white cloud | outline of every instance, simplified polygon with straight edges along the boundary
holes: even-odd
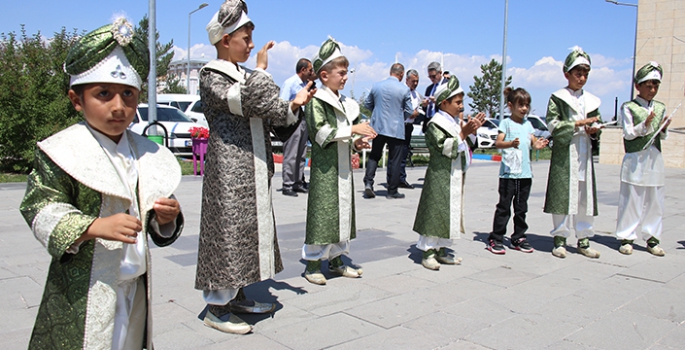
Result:
[[[489,56],[460,54],[456,53],[422,50],[415,53],[397,53],[396,58],[408,69],[416,69],[420,75],[420,83],[417,90],[422,93],[430,82],[427,76],[427,66],[431,61],[443,62],[444,70],[449,71],[460,79],[461,84],[466,92],[473,83],[473,77],[481,75],[480,66],[487,63],[492,59],[501,61],[501,55],[494,54]],[[507,66],[507,74],[511,76],[513,86],[526,88],[533,97],[533,108],[540,114],[544,114],[548,97],[553,92],[566,85],[566,81],[562,73],[563,62],[552,57],[546,56],[541,58],[529,67]],[[630,59],[606,57],[600,54],[591,54],[593,65],[587,89],[604,100],[603,114],[613,113],[613,99],[617,96],[624,101],[623,95],[628,95],[632,67]],[[371,50],[341,44],[341,49],[350,62],[350,67],[355,69],[348,81],[345,94],[354,88],[357,99],[375,83],[388,77],[390,67],[394,61],[383,61],[378,59]],[[278,85],[293,74],[297,60],[302,57],[312,58],[317,54],[318,46],[312,45],[304,47],[293,46],[289,41],[277,42],[269,52],[269,65],[268,70]],[[206,44],[196,44],[191,49],[191,57],[212,59],[216,54],[214,47]],[[174,46],[175,59],[186,59],[187,51]],[[248,67],[255,67],[257,50],[261,49],[256,47],[251,58],[244,64]],[[511,57],[507,57],[507,63],[511,63]]]

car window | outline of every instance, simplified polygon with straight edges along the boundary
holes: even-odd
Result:
[[[186,111],[191,102],[176,102],[177,106],[177,108],[181,110],[182,111]]]
[[[178,109],[170,108],[157,108],[157,121],[178,122],[192,122],[189,118]],[[147,121],[148,119],[148,107],[139,107],[138,110],[142,120]]]
[[[483,127],[487,127],[489,129],[496,129],[499,127],[493,121],[489,120],[485,120],[483,124],[482,125]]]
[[[191,110],[192,112],[203,113],[204,113],[203,107],[204,109],[204,103],[200,100],[198,100],[193,106]]]
[[[532,125],[534,129],[543,130],[547,130],[546,126],[539,120],[535,118],[528,118],[528,121],[531,122]]]

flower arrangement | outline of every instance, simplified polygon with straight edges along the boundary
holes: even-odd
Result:
[[[209,136],[209,129],[208,129],[204,127],[191,127],[189,130],[191,138],[196,139],[207,139]]]

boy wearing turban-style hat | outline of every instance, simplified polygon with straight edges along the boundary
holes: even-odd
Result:
[[[437,113],[428,122],[426,140],[430,153],[429,162],[413,228],[420,235],[416,247],[423,252],[422,265],[427,269],[438,270],[442,264],[460,264],[462,258],[456,258],[447,252],[446,248],[452,245],[453,239],[457,239],[464,232],[463,197],[465,174],[470,162],[469,146],[475,142],[474,132],[483,124],[485,116],[482,112],[462,125],[459,120],[459,116],[463,111],[464,92],[456,76],[451,76],[447,83],[440,85],[435,92]]]
[[[248,16],[247,5],[242,0],[228,0],[223,3],[206,27],[210,41],[217,49],[217,59],[211,61],[200,70],[200,95],[205,105],[204,112],[212,132],[209,139],[203,183],[201,216],[195,288],[203,291],[203,297],[209,306],[204,318],[204,324],[224,332],[243,334],[251,331],[252,327],[234,314],[239,313],[268,313],[275,309],[275,304],[254,302],[245,298],[242,288],[254,283],[272,278],[283,269],[276,234],[271,197],[271,180],[274,170],[270,136],[271,131],[282,139],[287,139],[297,125],[300,106],[308,102],[314,92],[303,88],[290,103],[279,98],[279,88],[265,70],[268,65],[268,51],[276,44],[271,40],[257,54],[257,67],[253,72],[238,65],[248,59],[253,48],[252,33],[255,27]]]
[[[623,133],[625,153],[621,169],[621,179],[616,234],[622,241],[619,250],[622,254],[631,255],[633,250],[632,243],[639,236],[647,241],[647,249],[652,255],[663,256],[666,252],[659,246],[664,210],[664,163],[661,151],[661,140],[667,137],[667,125],[659,131],[665,120],[666,109],[664,104],[654,99],[659,89],[663,74],[662,66],[655,62],[650,62],[641,68],[636,74],[634,81],[638,96],[622,105],[620,122],[623,128]]]
[[[339,44],[334,39],[328,39],[320,48],[317,56],[313,61],[313,67],[323,85],[316,93],[305,109],[305,116],[312,148],[312,161],[310,189],[307,208],[306,235],[301,257],[308,262],[303,276],[311,283],[322,285],[327,283],[321,271],[321,261],[327,259],[330,273],[356,279],[362,274],[362,270],[343,264],[342,254],[349,254],[351,240],[356,237],[354,195],[351,162],[351,151],[370,147],[367,141],[358,135],[374,138],[377,133],[366,123],[362,123],[357,102],[340,94],[347,80],[347,69],[350,62],[341,53]]]
[[[148,75],[149,55],[143,40],[135,35],[132,24],[121,18],[83,36],[69,51],[64,70],[71,76],[69,97],[76,110],[81,111],[85,121],[72,126],[38,143],[35,166],[28,180],[26,193],[20,209],[37,239],[45,246],[52,257],[44,293],[29,346],[30,349],[67,348],[139,349],[151,347],[150,273],[148,237],[158,246],[170,245],[179,235],[183,225],[179,204],[171,195],[180,182],[181,174],[178,162],[170,151],[126,129],[135,116],[141,86]]]
[[[600,99],[583,89],[590,71],[591,57],[576,45],[566,59],[563,68],[564,75],[568,82],[567,87],[554,92],[550,98],[547,110],[547,122],[554,141],[548,178],[544,212],[552,214],[554,229],[550,232],[554,237],[554,248],[551,253],[558,258],[566,258],[566,240],[574,229],[578,242],[578,251],[587,257],[596,258],[600,256],[599,252],[590,248],[589,237],[594,235],[593,223],[594,216],[598,216],[594,166],[593,164],[591,139],[598,136],[600,118],[599,107],[601,103]]]

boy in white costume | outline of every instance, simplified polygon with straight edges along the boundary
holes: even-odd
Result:
[[[667,137],[667,128],[670,121],[665,121],[665,105],[653,99],[658,92],[663,74],[663,68],[656,62],[650,62],[637,72],[634,81],[638,96],[633,100],[623,104],[621,110],[621,123],[623,131],[625,153],[622,164],[616,235],[622,240],[619,250],[622,254],[631,255],[633,250],[632,245],[639,233],[647,243],[647,251],[656,256],[664,256],[665,252],[659,245],[659,239],[661,235],[664,210],[664,163],[661,151],[661,140]]]

